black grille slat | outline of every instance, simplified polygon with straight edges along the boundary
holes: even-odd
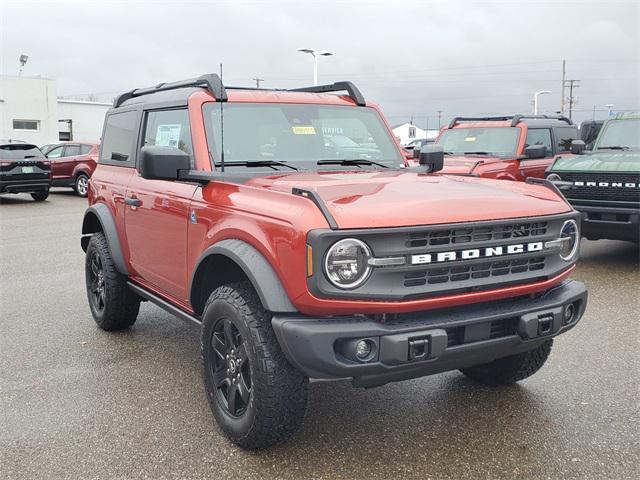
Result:
[[[493,276],[500,276],[544,269],[545,263],[545,257],[533,257],[526,259],[515,259],[502,261],[481,263],[471,266],[457,266],[407,272],[404,276],[404,287],[418,286],[427,284],[434,284],[463,281],[471,279],[487,278]]]
[[[486,242],[496,240],[520,239],[545,235],[547,232],[547,222],[532,222],[528,223],[523,223],[489,226],[485,226],[451,229],[436,230],[420,232],[413,232],[409,234],[405,245],[410,248],[417,248],[429,246],[436,246],[466,244],[480,242]]]
[[[603,172],[598,174],[590,173],[562,173],[561,176],[562,181],[573,182],[585,182],[584,186],[574,186],[571,188],[563,191],[564,195],[570,199],[601,200],[640,202],[640,188],[637,187],[640,183],[640,174],[616,174]],[[614,183],[622,183],[622,187],[614,187],[610,185]],[[636,187],[624,187],[628,183],[636,184]],[[591,185],[587,187],[586,182],[595,182],[596,186]],[[600,186],[600,182],[609,183],[609,186]]]

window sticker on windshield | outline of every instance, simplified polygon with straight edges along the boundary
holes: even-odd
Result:
[[[476,141],[476,137],[465,137],[465,141],[468,142],[474,142]]]
[[[292,130],[294,134],[299,135],[315,135],[316,133],[315,128],[312,126],[292,126]]]
[[[155,145],[162,146],[179,147],[179,141],[182,124],[169,124],[167,125],[159,125],[156,134]]]

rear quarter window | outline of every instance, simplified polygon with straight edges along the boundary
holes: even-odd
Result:
[[[119,166],[132,167],[135,165],[134,151],[136,140],[138,113],[135,109],[123,112],[115,112],[107,115],[104,129],[99,161],[101,163]]]

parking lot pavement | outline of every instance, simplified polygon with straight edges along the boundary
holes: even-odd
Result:
[[[214,425],[201,385],[197,328],[181,322],[153,306],[144,303],[138,321],[130,331],[111,335],[98,329],[91,319],[84,291],[83,255],[79,245],[80,224],[86,201],[60,190],[43,203],[34,203],[28,195],[0,198],[0,479],[79,478],[325,478],[566,478],[638,478],[640,425],[639,271],[637,246],[607,241],[583,242],[582,259],[575,277],[587,283],[590,295],[589,309],[579,326],[556,341],[549,363],[536,375],[516,386],[496,389],[476,385],[456,372],[365,390],[352,388],[348,382],[313,383],[304,425],[291,441],[266,451],[247,453],[229,444]]]

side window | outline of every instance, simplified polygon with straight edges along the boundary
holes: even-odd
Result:
[[[133,149],[136,139],[136,130],[137,110],[113,113],[107,116],[100,155],[100,163],[106,163],[114,165],[132,167],[134,166]]]
[[[555,129],[557,153],[569,152],[571,148],[571,142],[580,137],[576,128],[566,127],[559,127]]]
[[[547,156],[551,156],[553,153],[553,149],[550,130],[548,129],[528,129],[527,135],[525,143],[525,148],[530,146],[541,145],[545,145],[547,148]]]
[[[47,158],[59,158],[63,156],[63,152],[64,146],[60,146],[53,149],[47,154]]]
[[[80,145],[80,153],[81,155],[85,155],[89,153],[91,151],[92,147],[89,145]]]
[[[187,109],[175,109],[173,110],[160,110],[147,112],[146,117],[144,137],[144,145],[151,145],[175,147],[190,155],[193,165],[193,151],[188,113]]]
[[[80,154],[80,146],[78,145],[68,145],[65,147],[65,151],[64,156],[67,157],[76,156]]]

